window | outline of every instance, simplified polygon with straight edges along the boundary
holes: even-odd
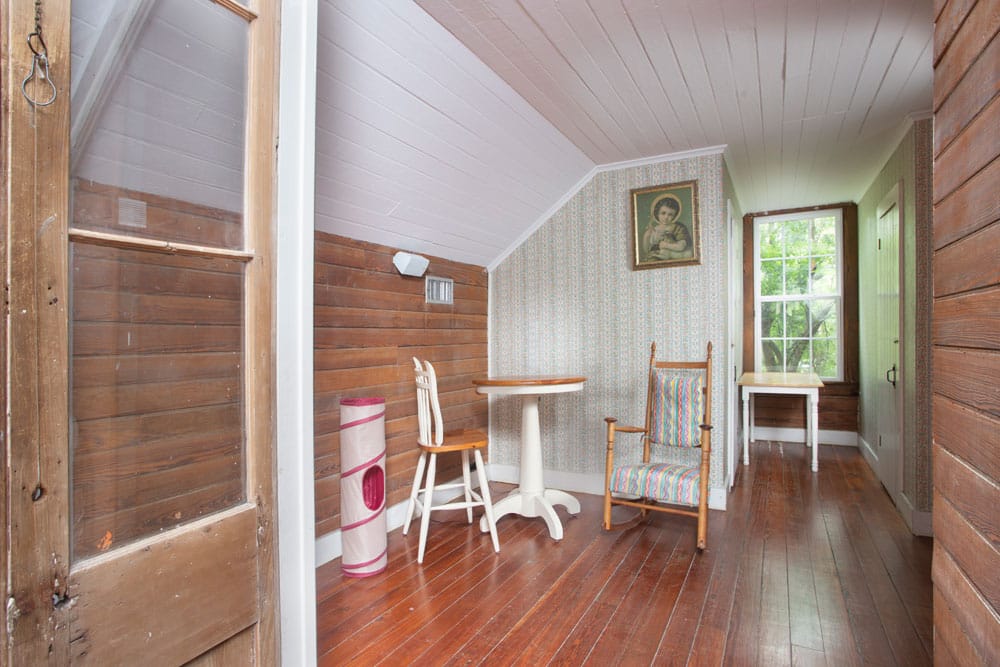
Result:
[[[814,370],[822,379],[838,381],[844,379],[843,348],[843,255],[842,210],[837,209],[754,218],[754,226],[755,348],[757,370],[796,372]]]

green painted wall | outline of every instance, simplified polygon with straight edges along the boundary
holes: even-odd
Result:
[[[878,439],[878,416],[881,408],[876,390],[879,383],[885,382],[885,369],[879,365],[874,353],[877,338],[876,297],[877,207],[894,186],[900,183],[902,190],[902,216],[900,222],[900,244],[902,248],[902,264],[900,286],[904,313],[901,322],[900,376],[903,395],[903,427],[900,437],[904,459],[902,492],[915,511],[929,512],[931,503],[930,456],[930,310],[931,304],[930,269],[932,126],[930,119],[915,121],[858,204],[859,226],[859,312],[861,398],[860,396],[859,436],[873,448]]]

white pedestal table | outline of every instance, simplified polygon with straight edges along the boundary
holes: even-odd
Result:
[[[544,488],[538,403],[541,395],[581,391],[586,377],[540,375],[536,376],[514,376],[481,378],[472,380],[478,392],[491,395],[516,395],[521,397],[522,411],[519,480],[519,487],[493,505],[495,521],[508,514],[516,514],[526,517],[542,517],[546,522],[551,537],[557,541],[563,538],[563,527],[553,505],[563,505],[570,514],[579,514],[580,506],[578,499],[563,491]],[[481,521],[481,530],[486,531],[485,523]]]

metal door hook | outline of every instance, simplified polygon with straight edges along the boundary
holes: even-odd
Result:
[[[27,101],[34,107],[44,107],[52,104],[55,100],[57,95],[57,91],[49,73],[48,59],[44,52],[37,52],[32,45],[33,56],[31,69],[28,75],[22,82],[21,87],[22,93]],[[50,87],[51,93],[48,99],[44,101],[34,100],[27,91],[28,83],[37,76],[42,81]]]

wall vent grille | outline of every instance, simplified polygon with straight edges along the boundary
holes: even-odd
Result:
[[[453,304],[454,281],[452,279],[430,276],[425,277],[425,302],[431,304],[445,304],[449,305]]]
[[[118,200],[118,224],[121,226],[135,228],[146,228],[147,222],[146,202],[128,198],[120,197]]]

